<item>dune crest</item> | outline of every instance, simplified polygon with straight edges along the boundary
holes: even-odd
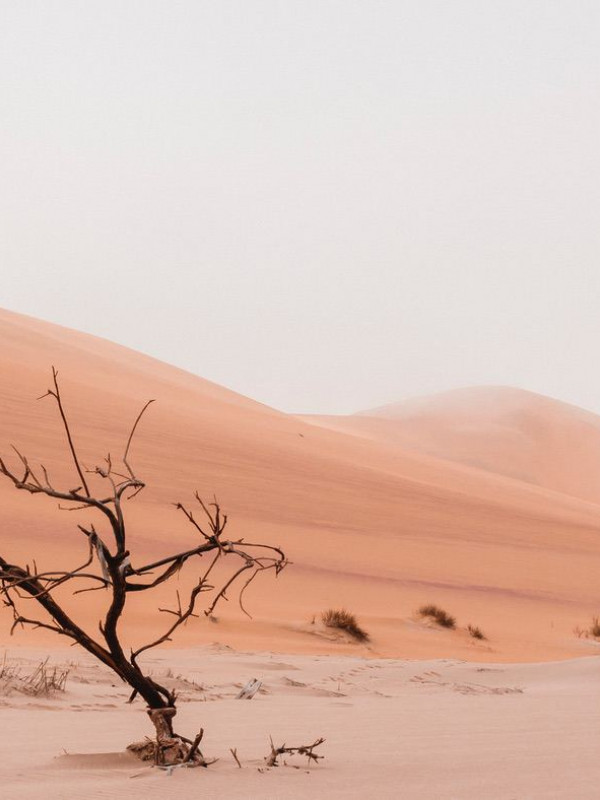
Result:
[[[595,503],[600,503],[600,416],[572,405],[528,391],[504,386],[474,386],[399,402],[341,417],[315,417],[315,422],[407,451],[426,455],[512,478]]]

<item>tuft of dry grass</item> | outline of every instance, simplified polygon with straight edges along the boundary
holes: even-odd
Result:
[[[581,628],[580,626],[576,626],[573,630],[573,633],[579,638],[600,638],[600,618],[595,616],[592,620],[592,624],[587,628]]]
[[[441,608],[433,604],[429,604],[420,607],[418,611],[419,615],[423,617],[428,617],[440,626],[449,629],[455,629],[456,625],[456,619]]]
[[[7,662],[6,653],[0,667],[0,694],[7,695],[14,691],[36,697],[47,697],[57,692],[64,692],[70,669],[56,666],[48,666],[49,657],[41,661],[30,674],[24,674],[20,666]]]
[[[592,624],[588,630],[589,635],[594,638],[600,638],[600,617],[593,617]]]
[[[485,640],[488,638],[484,634],[479,627],[469,624],[467,627],[468,633],[474,638],[480,640]]]
[[[358,641],[363,642],[369,641],[369,636],[367,632],[359,626],[357,619],[353,614],[344,609],[329,609],[321,613],[321,620],[326,627],[334,628],[346,631],[350,635]]]

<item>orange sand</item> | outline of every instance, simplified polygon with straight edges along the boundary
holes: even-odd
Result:
[[[203,618],[189,624],[178,641],[183,646],[216,640],[241,646],[301,653],[340,652],[379,656],[422,658],[449,656],[485,661],[537,661],[596,653],[593,643],[574,634],[575,626],[585,627],[597,610],[600,567],[599,509],[589,486],[576,493],[571,476],[586,439],[597,435],[598,418],[544,398],[514,390],[485,390],[484,414],[478,389],[426,406],[414,427],[395,411],[330,420],[289,416],[119,345],[9,312],[1,312],[0,452],[9,457],[11,442],[70,486],[75,478],[52,401],[35,399],[47,389],[51,364],[56,365],[82,459],[88,465],[99,463],[107,451],[119,454],[132,421],[145,399],[156,398],[136,437],[131,457],[148,488],[128,506],[130,544],[136,561],[192,545],[194,534],[170,503],[191,500],[193,489],[216,494],[230,516],[232,533],[281,545],[293,563],[276,581],[268,576],[247,598],[255,620],[247,621],[231,601],[216,625]],[[75,522],[91,519],[88,512],[60,513],[52,501],[18,492],[4,479],[0,484],[3,514],[0,543],[6,558],[36,560],[40,568],[78,560],[84,550]],[[373,638],[368,646],[331,643],[309,623],[324,608],[343,605],[354,611]],[[128,628],[134,641],[165,624],[145,598],[132,604]],[[434,602],[456,615],[461,630],[435,630],[414,616],[419,605]],[[462,422],[459,434],[438,438],[445,417],[463,414],[468,403],[473,435]],[[78,601],[77,612],[96,628],[98,593]],[[482,627],[489,641],[477,643],[463,629],[469,623]],[[17,633],[10,646],[40,641],[39,634]],[[511,419],[510,436],[503,437],[491,419]],[[176,587],[161,586],[158,605],[172,601]],[[7,642],[11,616],[6,611],[0,634]],[[442,441],[434,455],[425,453],[433,439]],[[481,467],[459,463],[484,458]],[[591,450],[584,463],[593,476]],[[482,445],[488,429],[490,450]]]
[[[69,488],[76,480],[53,403],[36,399],[49,385],[51,363],[59,368],[63,393],[83,462],[96,465],[108,451],[119,455],[134,417],[147,399],[156,398],[135,439],[131,458],[148,488],[127,506],[133,564],[193,545],[195,535],[171,503],[192,501],[193,489],[218,497],[229,514],[232,533],[283,546],[293,563],[276,581],[270,577],[254,587],[246,601],[256,616],[248,621],[231,601],[216,621],[193,619],[174,644],[144,654],[144,666],[181,694],[176,728],[187,735],[205,727],[204,753],[220,760],[208,770],[176,770],[170,775],[128,759],[124,745],[151,732],[141,703],[125,704],[128,692],[111,673],[74,647],[65,652],[51,633],[24,631],[9,639],[10,612],[0,610],[0,641],[25,673],[48,654],[71,669],[65,694],[27,698],[0,680],[1,747],[0,796],[9,800],[176,799],[195,796],[211,798],[384,798],[487,800],[562,798],[589,800],[598,797],[598,642],[574,634],[598,612],[600,466],[597,417],[545,398],[510,389],[475,389],[350,417],[299,417],[283,414],[172,367],[103,340],[7,312],[0,312],[0,452],[9,459],[11,441]],[[39,569],[80,563],[84,545],[75,523],[94,521],[88,512],[61,513],[50,499],[22,494],[1,480],[0,552],[9,559],[37,562]],[[155,607],[172,603],[186,578],[134,599],[126,619],[125,643],[138,644],[166,624]],[[325,761],[310,769],[298,758],[277,769],[263,769],[270,734],[277,744],[305,744],[323,735]],[[344,605],[356,613],[372,640],[362,645],[323,627],[318,616],[324,608]],[[70,606],[79,621],[95,630],[105,592],[81,596]],[[418,618],[417,607],[436,602],[458,617],[458,630],[443,630]],[[250,677],[263,680],[263,692],[250,702],[232,699]],[[464,628],[469,622],[482,628],[488,640],[476,642]],[[234,763],[228,748],[236,747],[243,769]]]

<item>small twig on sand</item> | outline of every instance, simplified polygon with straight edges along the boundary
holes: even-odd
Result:
[[[280,755],[288,754],[292,755],[297,754],[307,756],[309,765],[311,761],[318,763],[318,760],[325,757],[314,753],[314,749],[324,743],[325,739],[321,737],[312,744],[293,747],[286,747],[285,744],[277,748],[274,746],[272,738],[270,738],[271,752],[266,758],[266,766],[271,767],[278,766],[277,760]]]

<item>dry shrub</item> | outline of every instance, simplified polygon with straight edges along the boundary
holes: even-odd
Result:
[[[49,657],[41,661],[30,674],[24,674],[20,666],[8,662],[5,655],[3,661],[0,665],[0,693],[7,695],[14,691],[36,697],[47,697],[57,692],[64,692],[70,669],[56,666],[51,667],[48,665]]]
[[[418,612],[420,616],[431,618],[435,623],[444,628],[453,629],[456,627],[456,619],[438,606],[431,604],[420,607]]]
[[[369,641],[369,635],[359,625],[355,616],[344,609],[329,609],[321,614],[321,620],[326,627],[334,628],[346,631],[350,635],[358,641],[363,642]]]
[[[589,636],[596,638],[600,638],[600,617],[593,617],[592,624],[588,630]]]
[[[573,633],[579,638],[600,638],[600,617],[593,617],[591,625],[587,628],[581,628],[580,626],[576,626],[573,630]]]
[[[0,666],[0,694],[5,695],[9,694],[14,684],[19,678],[20,670],[18,666],[7,662],[6,653]]]
[[[485,640],[488,638],[484,634],[479,627],[470,624],[466,627],[471,637],[480,640]]]

